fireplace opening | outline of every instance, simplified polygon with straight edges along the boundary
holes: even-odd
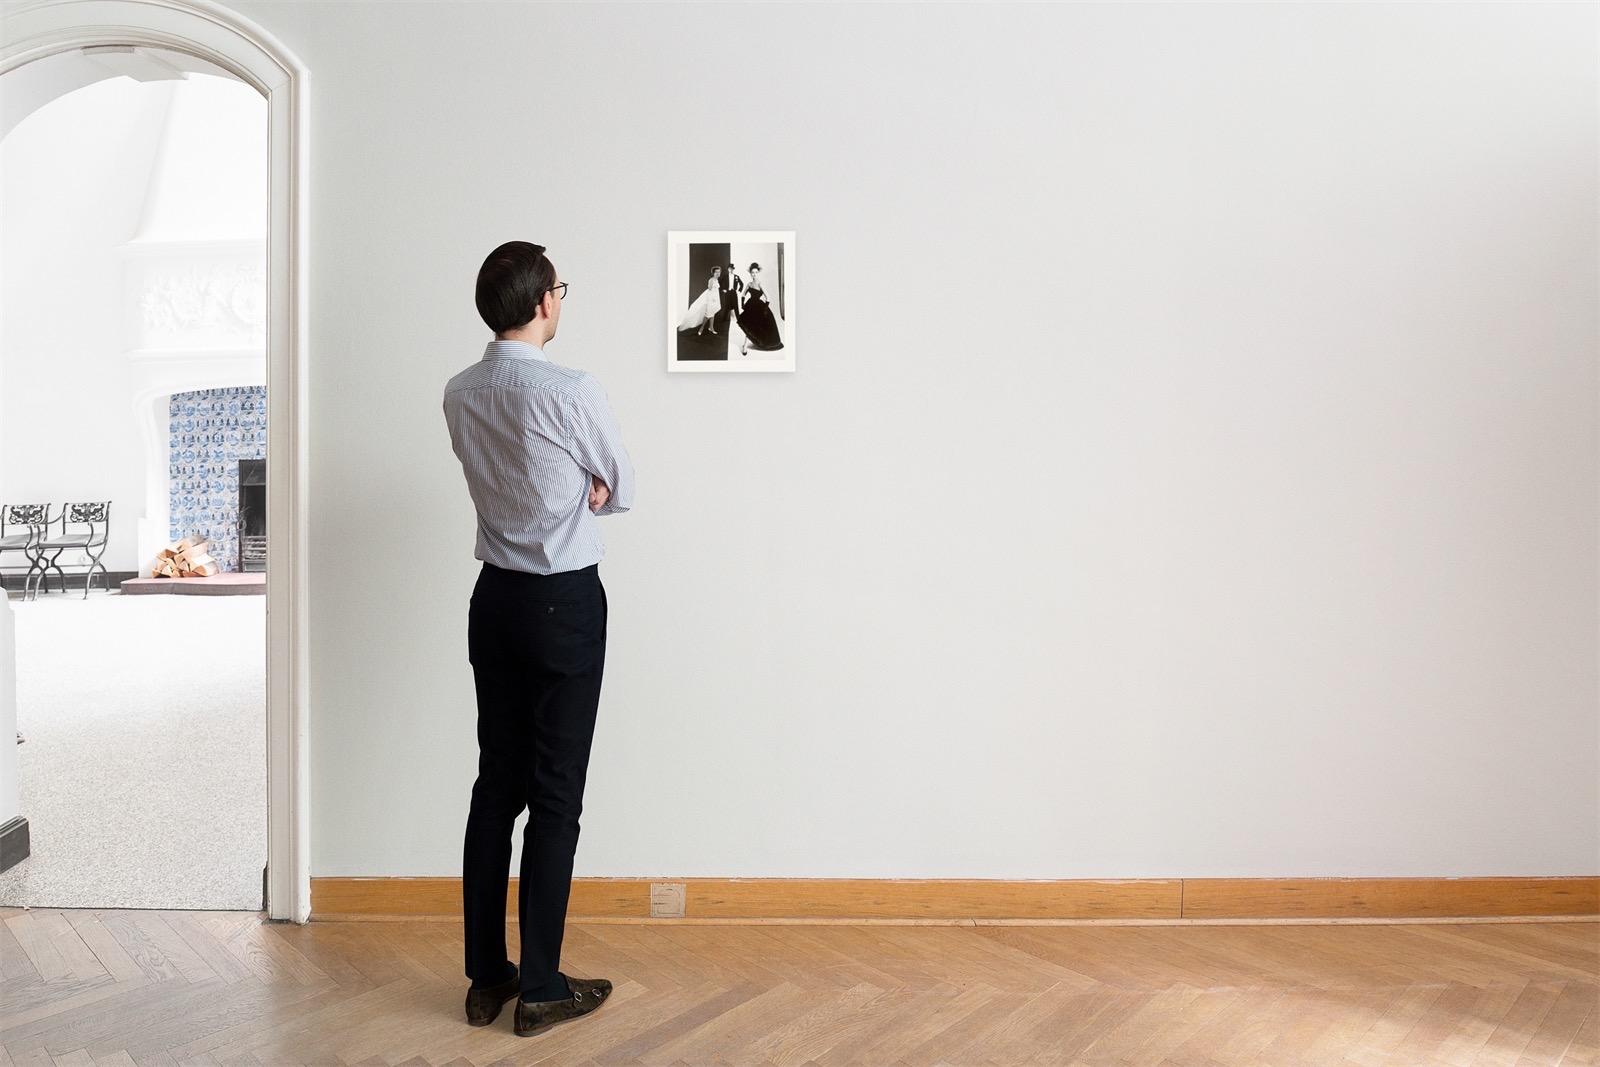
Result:
[[[249,572],[265,572],[267,559],[266,489],[266,461],[262,459],[239,459],[238,464],[238,481],[239,489],[238,518],[239,570]]]

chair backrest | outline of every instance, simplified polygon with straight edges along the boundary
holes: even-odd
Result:
[[[0,535],[3,535],[5,526],[10,525],[36,527],[42,528],[51,522],[49,504],[13,504],[0,506]]]
[[[107,522],[110,502],[78,503],[68,503],[64,505],[64,521],[83,524],[102,523]]]
[[[106,543],[108,535],[110,501],[98,502],[68,502],[63,504],[60,520],[60,528],[63,535],[67,535],[69,526],[76,525],[89,527],[84,533],[88,539],[87,547],[97,547]]]

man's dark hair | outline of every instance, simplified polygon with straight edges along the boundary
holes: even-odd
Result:
[[[488,327],[497,334],[508,332],[530,323],[537,315],[543,295],[554,286],[555,272],[542,246],[523,241],[512,241],[499,246],[486,258],[478,274],[475,297],[477,309]]]

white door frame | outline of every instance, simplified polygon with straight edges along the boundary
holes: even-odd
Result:
[[[155,46],[197,56],[229,70],[262,93],[268,103],[269,179],[266,352],[268,391],[268,536],[272,554],[267,576],[267,749],[268,913],[271,918],[305,922],[310,917],[308,565],[308,146],[308,73],[303,63],[262,27],[211,0],[26,0],[0,9],[0,74],[53,54],[99,45]]]

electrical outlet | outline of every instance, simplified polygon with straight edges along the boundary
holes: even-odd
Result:
[[[685,916],[686,904],[686,885],[682,883],[652,883],[650,898],[650,917],[680,918]]]

